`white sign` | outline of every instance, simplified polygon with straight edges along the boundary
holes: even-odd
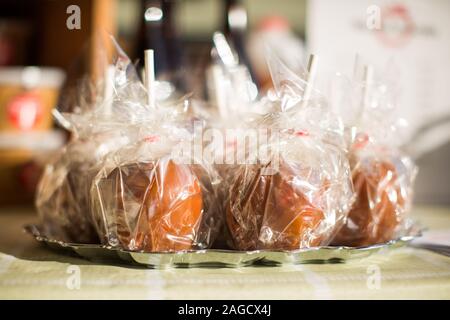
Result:
[[[307,29],[308,50],[319,55],[326,67],[351,75],[356,54],[358,53],[377,68],[395,78],[400,89],[399,100],[399,112],[410,122],[411,135],[416,128],[426,123],[450,114],[450,1],[446,0],[401,0],[397,1],[379,0],[342,0],[338,1],[328,0],[313,0],[308,2]]]

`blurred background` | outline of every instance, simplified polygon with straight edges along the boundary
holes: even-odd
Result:
[[[170,81],[175,90],[184,93],[192,92],[196,98],[206,98],[205,71],[210,64],[213,33],[217,31],[223,32],[235,48],[240,62],[248,67],[253,81],[260,91],[270,87],[271,83],[264,56],[265,46],[270,46],[293,70],[304,64],[309,53],[317,53],[321,59],[322,70],[324,74],[331,70],[351,74],[356,53],[360,55],[382,70],[399,85],[399,113],[404,116],[409,124],[404,140],[404,147],[414,156],[420,168],[416,186],[416,203],[450,205],[450,92],[450,0],[422,0],[339,0],[114,0],[0,0],[0,205],[32,203],[34,190],[44,163],[67,141],[68,134],[53,122],[52,109],[65,103],[68,90],[86,75],[94,79],[99,76],[103,57],[112,56],[113,48],[108,36],[112,34],[123,49],[137,65],[142,65],[144,48],[155,49],[157,79]]]

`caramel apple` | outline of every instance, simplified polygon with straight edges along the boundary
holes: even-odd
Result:
[[[270,175],[263,175],[266,167],[255,165],[246,167],[241,170],[230,190],[230,197],[226,214],[226,220],[235,248],[242,250],[267,249],[279,249],[292,250],[320,245],[324,239],[320,227],[325,218],[325,214],[318,204],[323,191],[327,188],[326,184],[307,195],[299,185],[299,180],[312,173],[305,169],[299,169],[295,170],[284,162],[281,162],[278,171]]]
[[[54,164],[48,165],[42,177],[37,190],[36,205],[42,224],[43,230],[47,237],[67,242],[80,243],[100,243],[92,222],[89,192],[94,174],[92,169],[88,163],[71,162],[69,167],[66,163],[68,155],[63,155],[63,157],[58,159]]]
[[[371,158],[363,159],[359,158],[353,167],[352,174],[353,182],[355,190],[357,196],[345,224],[340,230],[333,241],[333,245],[356,246],[366,246],[385,242],[393,239],[397,229],[403,222],[407,203],[405,196],[407,196],[407,190],[402,190],[402,186],[399,180],[399,174],[395,165],[387,160],[379,160],[375,158]]]
[[[203,196],[200,181],[192,167],[184,164],[177,164],[171,160],[161,160],[156,162],[129,164],[115,168],[106,179],[99,180],[97,189],[100,194],[100,200],[105,207],[105,211],[108,216],[107,235],[109,243],[114,243],[116,237],[119,245],[129,250],[158,251],[176,251],[193,249],[196,244],[204,211]]]

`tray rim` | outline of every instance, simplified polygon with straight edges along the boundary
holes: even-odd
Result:
[[[23,227],[25,232],[33,236],[37,241],[47,243],[56,244],[64,248],[99,249],[105,249],[113,251],[131,254],[162,255],[200,254],[206,254],[210,252],[214,253],[235,254],[250,254],[273,253],[296,254],[301,254],[301,253],[321,250],[328,251],[358,251],[377,250],[387,247],[392,247],[395,245],[408,243],[417,238],[421,237],[425,228],[415,225],[409,230],[409,233],[383,243],[366,246],[350,247],[352,246],[322,246],[299,249],[293,250],[273,249],[251,250],[247,251],[227,249],[216,249],[212,248],[208,249],[173,251],[157,251],[153,252],[128,250],[103,244],[91,244],[66,242],[59,240],[50,238],[42,234],[37,225],[33,224],[28,224]]]

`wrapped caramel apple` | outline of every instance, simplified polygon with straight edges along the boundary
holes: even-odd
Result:
[[[211,230],[207,223],[207,217],[212,215],[205,206],[213,204],[207,199],[213,197],[212,190],[205,189],[204,183],[200,175],[205,173],[198,172],[189,165],[179,164],[168,158],[163,158],[154,162],[129,164],[116,167],[105,177],[100,177],[95,185],[94,198],[102,214],[105,240],[112,245],[117,245],[130,250],[159,251],[176,251],[207,247],[208,236]]]
[[[230,189],[228,205],[226,214],[228,227],[231,234],[234,247],[241,250],[268,249],[281,249],[292,250],[328,244],[335,230],[343,220],[347,212],[353,196],[349,174],[348,164],[342,154],[334,148],[323,143],[316,144],[315,138],[299,136],[295,133],[289,133],[290,137],[280,137],[292,148],[304,149],[292,154],[284,154],[284,150],[279,150],[280,154],[279,164],[273,168],[271,163],[264,165],[243,165],[236,172],[236,177]]]
[[[84,83],[78,90],[79,97],[65,97],[81,103],[72,107],[75,111],[71,113],[61,113],[55,110],[55,114],[60,123],[72,132],[71,141],[59,153],[55,159],[46,166],[37,190],[36,199],[36,206],[41,222],[42,231],[47,237],[67,242],[84,243],[98,243],[99,240],[92,221],[90,202],[90,190],[93,177],[97,174],[101,161],[107,153],[115,150],[127,142],[127,137],[123,136],[117,128],[112,129],[112,117],[111,110],[114,99],[106,92],[111,90],[103,85],[109,83],[115,78],[123,75],[121,62],[114,67],[109,68],[106,76],[94,87]],[[127,90],[125,85],[116,85],[117,90]],[[93,95],[95,91],[101,92],[97,96]],[[87,95],[94,99],[87,99],[83,96]],[[116,73],[114,76],[111,71]]]
[[[295,249],[320,245],[324,239],[324,235],[318,231],[325,218],[324,211],[314,201],[310,201],[302,191],[296,188],[294,180],[297,173],[289,169],[284,162],[276,174],[263,175],[264,166],[256,166],[243,171],[237,178],[232,188],[227,212],[227,223],[233,238],[234,246],[241,250],[268,249]],[[234,190],[243,186],[250,186],[241,195],[235,196],[239,190]]]
[[[335,118],[329,111],[323,98],[311,86],[315,60],[310,61],[310,72],[306,82],[291,72],[274,56],[269,62],[276,90],[276,96],[270,103],[273,108],[259,124],[259,129],[270,130],[273,134],[266,142],[259,144],[255,154],[247,153],[246,163],[233,168],[234,179],[229,188],[226,219],[233,247],[239,250],[272,249],[283,250],[293,250],[328,244],[345,219],[353,199],[353,193],[348,161],[343,148],[343,137],[339,119]]]
[[[158,135],[153,134],[111,156],[97,176],[91,191],[96,225],[102,241],[110,245],[136,251],[156,252],[190,250],[209,247],[217,232],[218,224],[216,191],[214,185],[214,171],[200,162],[196,163],[176,158],[171,151],[175,147],[168,131],[164,134],[160,131]]]
[[[146,74],[145,78],[146,96],[143,101],[135,95],[127,98],[134,103],[135,107],[129,110],[137,121],[130,129],[134,132],[130,144],[107,156],[92,185],[91,194],[94,223],[101,242],[113,246],[135,251],[156,252],[191,250],[209,247],[214,239],[220,217],[217,213],[216,184],[214,170],[206,163],[202,162],[202,155],[192,154],[190,148],[192,143],[202,143],[194,138],[194,127],[202,122],[193,123],[187,115],[189,110],[187,100],[163,107],[158,104],[155,95],[152,53],[149,49],[146,53]],[[141,115],[139,107],[146,109]]]
[[[131,62],[118,46],[116,63],[106,68],[104,78],[99,80],[94,86],[89,82],[83,82],[79,88],[75,97],[67,96],[62,98],[71,105],[65,109],[74,110],[70,113],[61,113],[55,109],[54,114],[61,125],[70,130],[72,134],[70,142],[46,168],[39,184],[36,197],[36,206],[40,217],[43,234],[50,238],[67,242],[84,243],[98,243],[99,239],[92,216],[90,192],[93,179],[100,169],[106,155],[119,149],[133,140],[141,128],[136,124],[143,121],[150,122],[151,113],[147,107],[137,102],[145,100],[146,92]]]
[[[356,246],[366,246],[389,241],[399,236],[405,226],[406,215],[411,206],[412,190],[412,185],[415,173],[414,163],[408,157],[395,150],[388,150],[381,148],[368,147],[367,150],[353,150],[351,157],[353,183],[356,191],[356,200],[349,214],[346,222],[333,241],[335,245]]]
[[[92,181],[97,172],[100,159],[104,156],[103,151],[114,148],[120,140],[111,136],[107,138],[98,134],[89,140],[85,138],[75,139],[67,145],[53,163],[47,165],[38,187],[36,199],[36,205],[41,221],[43,232],[47,237],[67,242],[84,243],[98,243],[99,241],[91,219],[90,200],[89,194]],[[107,145],[108,138],[115,143]]]
[[[413,185],[417,169],[410,157],[403,153],[398,146],[400,142],[398,129],[392,116],[392,101],[391,92],[386,89],[386,85],[373,82],[371,67],[365,67],[364,82],[354,84],[355,88],[354,95],[361,96],[354,101],[361,101],[355,108],[356,115],[353,123],[349,127],[349,156],[352,172],[352,177],[356,195],[356,200],[351,209],[344,225],[333,240],[333,245],[356,246],[367,246],[380,243],[384,243],[400,236],[406,231],[408,222],[407,215],[412,202]]]

